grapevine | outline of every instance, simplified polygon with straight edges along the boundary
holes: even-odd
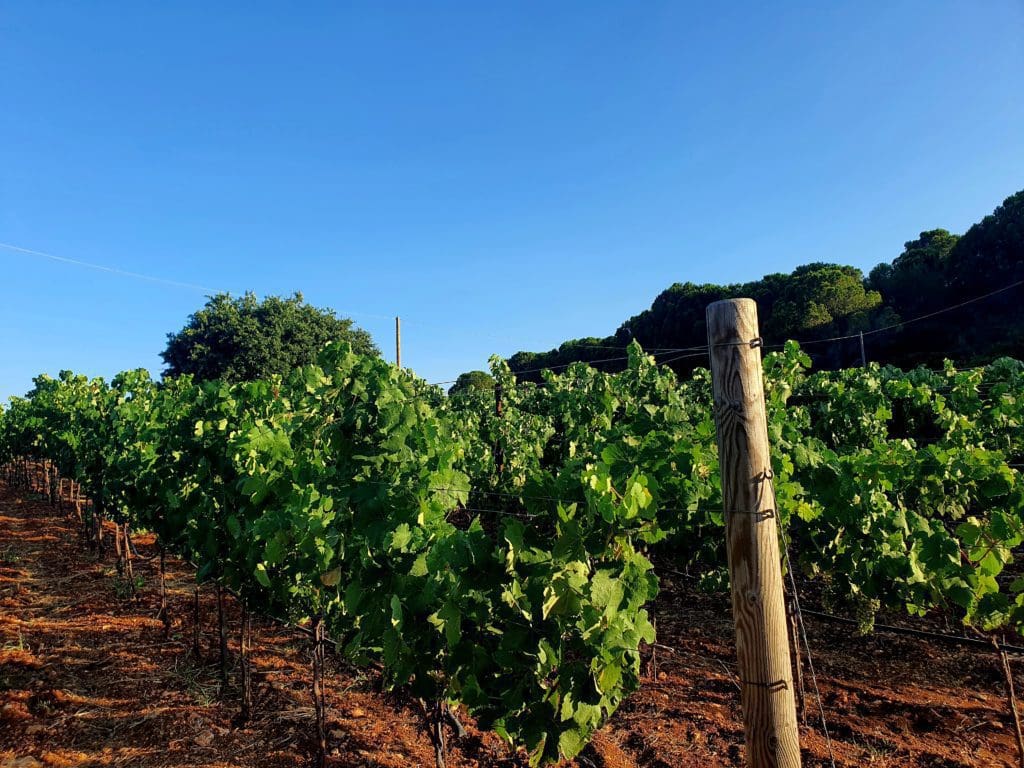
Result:
[[[161,547],[196,563],[198,580],[237,594],[246,607],[323,629],[352,661],[380,666],[387,686],[430,703],[436,713],[457,707],[529,754],[534,765],[575,757],[639,682],[641,649],[656,638],[646,607],[658,592],[657,569],[661,564],[696,575],[708,589],[725,586],[723,518],[709,374],[702,369],[683,382],[632,344],[626,370],[607,374],[577,363],[536,383],[519,383],[501,359],[491,360],[496,391],[468,389],[449,397],[414,376],[344,345],[327,346],[316,363],[271,380],[234,384],[176,379],[154,382],[145,371],[128,371],[107,382],[66,373],[36,379],[33,391],[0,410],[0,463],[42,459],[81,484],[92,501],[82,518],[83,534],[102,553],[105,516],[116,524],[130,568],[130,529],[144,527],[156,533]],[[1003,358],[981,369],[904,372],[884,365],[815,374],[796,343],[765,358],[765,385],[778,510],[797,571],[823,584],[826,600],[856,613],[866,631],[882,606],[920,615],[939,610],[983,631],[1010,627],[1024,635],[1024,580],[1005,575],[1024,539],[1024,364]]]

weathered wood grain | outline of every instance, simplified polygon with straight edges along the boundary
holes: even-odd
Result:
[[[727,548],[748,763],[752,768],[798,768],[801,762],[785,608],[777,524],[767,432],[760,344],[755,301],[748,298],[716,302],[707,307],[707,315],[717,433],[726,526]]]

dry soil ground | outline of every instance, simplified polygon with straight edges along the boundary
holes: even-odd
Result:
[[[0,768],[51,766],[267,766],[305,766],[312,752],[312,701],[309,691],[309,640],[303,633],[263,620],[256,623],[256,716],[246,725],[237,725],[237,690],[218,691],[214,597],[207,589],[202,608],[205,651],[198,661],[190,652],[193,571],[185,562],[168,560],[173,626],[168,640],[157,618],[156,560],[136,561],[136,574],[144,581],[137,601],[127,595],[110,562],[100,562],[81,545],[76,528],[44,502],[0,487]],[[931,768],[986,768],[1019,764],[1001,668],[995,654],[893,636],[854,637],[847,629],[811,621],[809,631],[837,766],[927,766]],[[651,768],[742,765],[742,737],[731,622],[723,600],[695,594],[685,583],[669,583],[655,605],[659,636],[656,665],[640,691],[629,698],[576,766]],[[433,754],[418,705],[380,692],[378,676],[330,659],[328,681],[330,767],[390,768],[433,765]],[[494,736],[467,726],[469,735],[454,742],[450,765],[489,768],[526,765]],[[807,725],[801,729],[805,766],[828,766],[827,747],[811,695]],[[237,649],[238,611],[232,600],[228,610],[232,653]],[[144,557],[153,556],[153,541],[142,536],[138,548]]]

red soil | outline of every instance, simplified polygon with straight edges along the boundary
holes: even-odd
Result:
[[[289,766],[307,765],[313,752],[313,709],[309,686],[309,639],[299,631],[259,620],[255,634],[256,713],[248,724],[237,725],[237,688],[218,691],[215,609],[211,590],[203,590],[203,660],[190,655],[192,572],[187,564],[168,559],[168,586],[173,624],[169,640],[157,618],[156,561],[136,560],[136,575],[145,580],[138,601],[123,593],[111,562],[100,562],[80,544],[77,529],[47,505],[0,489],[0,768],[35,768],[39,766]],[[847,630],[811,621],[808,628],[837,766],[976,768],[1019,765],[1013,728],[999,659],[992,653],[891,636],[854,637]],[[585,768],[671,768],[742,765],[743,738],[730,616],[722,600],[698,595],[681,583],[665,583],[655,606],[660,644],[651,677],[623,706],[575,765]],[[376,673],[353,668],[328,655],[329,766],[387,768],[434,765],[420,706],[382,693]],[[467,721],[468,735],[453,742],[450,766],[525,766],[494,735],[477,731]],[[828,766],[828,752],[812,692],[801,737],[805,766]],[[229,600],[232,660],[237,649],[238,606]],[[140,537],[139,552],[148,557],[154,552],[152,537]]]

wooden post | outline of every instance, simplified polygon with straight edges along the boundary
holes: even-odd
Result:
[[[125,573],[129,583],[131,593],[133,600],[139,601],[134,577],[133,560],[133,546],[130,533],[130,524],[125,522],[122,527],[125,563],[124,562]]]
[[[313,619],[314,644],[312,657],[313,687],[313,693],[316,725],[316,753],[313,763],[314,768],[324,768],[326,760],[326,710],[324,690],[325,629],[322,613]]]
[[[250,720],[252,713],[251,661],[250,657],[251,637],[251,616],[246,602],[243,598],[240,602],[241,606],[241,615],[239,643],[241,705],[239,719],[244,724]]]
[[[201,657],[200,619],[200,588],[198,583],[194,586],[193,603],[193,654],[197,662]]]
[[[859,334],[860,349],[861,357],[862,367],[866,368],[867,364],[864,342],[864,335],[862,331]]]
[[[504,471],[504,450],[499,430],[499,436],[495,439],[494,451],[495,467],[498,478],[501,479]],[[500,431],[500,422],[503,413],[502,392],[502,385],[497,383],[494,390],[495,396],[495,415],[499,423],[497,427]]]
[[[799,768],[801,763],[778,536],[777,518],[768,445],[761,356],[756,304],[751,298],[714,302],[706,308],[725,523],[726,544],[734,618],[748,766],[752,768]]]
[[[395,336],[396,358],[396,366],[401,369],[401,332],[400,317],[396,316],[395,319]]]
[[[216,581],[216,593],[218,616],[218,623],[220,688],[222,696],[226,688],[228,681],[227,663],[228,651],[224,599],[224,590],[220,581]]]
[[[115,517],[114,526],[114,538],[116,561],[116,567],[119,577],[124,577],[124,555],[122,541],[122,527]]]
[[[993,640],[999,654],[1003,669],[1007,685],[1009,704],[1013,718],[1018,749],[1018,757],[1020,766],[1024,768],[1024,735],[1022,731],[1021,721],[1017,705],[1012,669],[1006,651],[1002,648]]]
[[[159,559],[159,576],[160,580],[159,593],[160,606],[157,616],[162,622],[164,626],[164,635],[165,639],[170,638],[171,624],[166,594],[166,552],[162,540],[160,540]]]

